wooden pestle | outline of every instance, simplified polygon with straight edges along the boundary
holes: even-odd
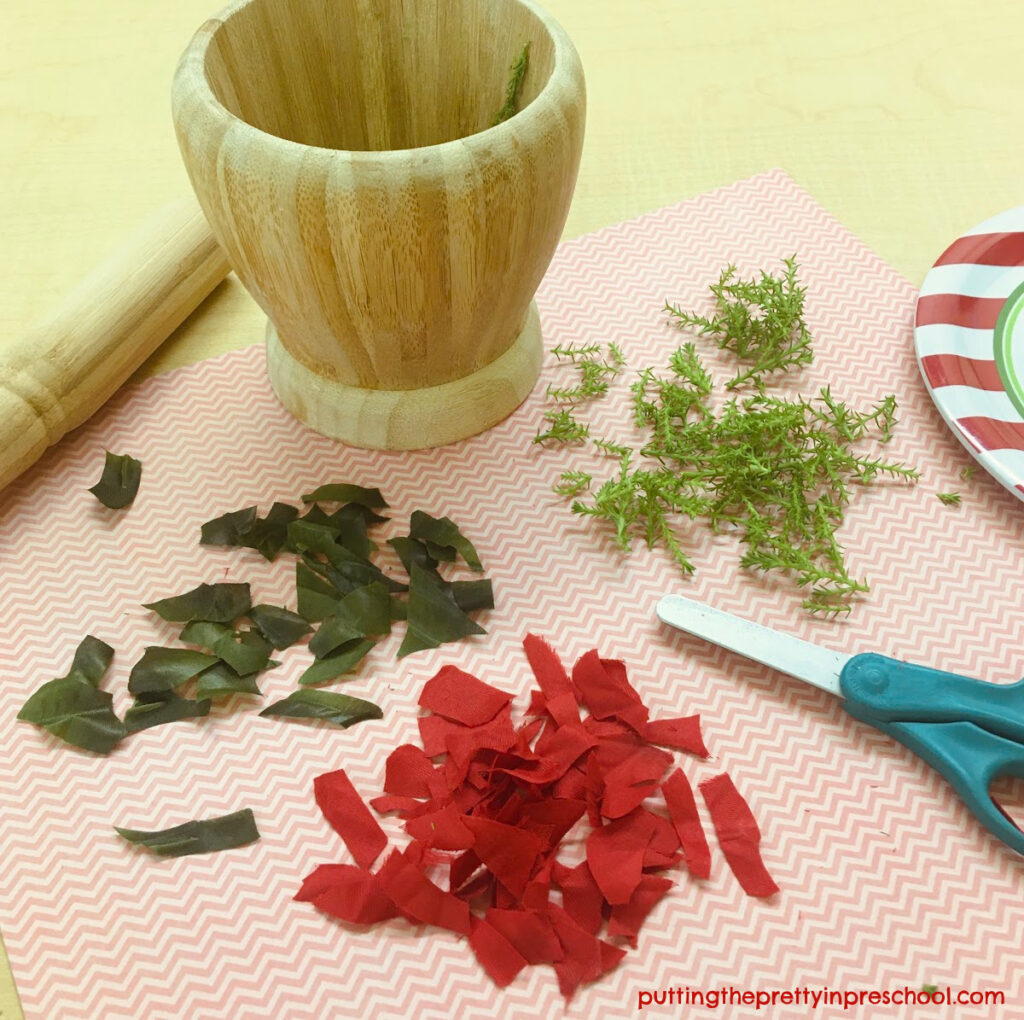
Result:
[[[69,291],[55,309],[20,338],[0,346],[0,489],[4,488],[69,431],[86,421],[227,275],[229,265],[196,201],[192,197],[169,203],[146,221],[132,236]]]

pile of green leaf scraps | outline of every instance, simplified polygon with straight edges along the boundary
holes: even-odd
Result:
[[[295,897],[346,923],[372,924],[398,917],[465,935],[486,973],[503,988],[528,964],[551,964],[564,997],[615,967],[625,954],[622,942],[636,947],[642,923],[673,883],[659,873],[684,861],[692,878],[709,878],[711,856],[690,782],[665,747],[707,758],[698,717],[651,720],[621,661],[601,659],[596,650],[583,655],[568,674],[554,650],[542,639],[529,634],[523,644],[536,681],[525,719],[516,726],[511,715],[512,696],[453,666],[447,665],[425,684],[418,702],[428,713],[418,719],[422,745],[399,745],[387,758],[382,795],[369,802],[378,813],[398,813],[411,840],[403,849],[392,848],[376,872],[369,869],[388,848],[387,836],[343,769],[323,775],[314,781],[315,800],[356,861],[321,865],[307,876]],[[748,895],[766,897],[778,891],[759,854],[760,831],[750,809],[726,773],[698,784],[726,861]]]
[[[286,550],[296,556],[297,611],[268,604],[253,605],[249,583],[202,584],[190,591],[145,605],[164,620],[183,625],[178,638],[186,647],[149,646],[131,669],[127,686],[135,701],[121,720],[114,712],[112,693],[98,689],[115,653],[111,646],[91,635],[82,640],[67,675],[43,684],[24,704],[17,718],[43,727],[69,744],[100,754],[110,753],[126,736],[154,726],[208,715],[213,699],[239,695],[261,695],[258,674],[280,664],[270,656],[295,644],[316,628],[308,643],[315,660],[299,677],[299,689],[262,710],[261,716],[321,719],[344,727],[382,716],[378,706],[362,699],[311,688],[350,676],[380,637],[390,632],[394,621],[406,621],[398,657],[484,631],[467,613],[494,606],[490,580],[446,580],[439,565],[461,558],[475,574],[484,569],[474,548],[451,520],[414,511],[408,533],[388,540],[409,575],[408,583],[395,580],[370,559],[379,547],[369,537],[367,529],[388,519],[375,512],[387,506],[378,490],[345,484],[326,485],[303,497],[307,510],[279,502],[262,518],[254,506],[219,517],[203,526],[200,543],[252,547],[270,561]],[[193,698],[179,695],[186,684],[194,688]],[[321,503],[341,504],[329,513]]]
[[[679,346],[668,358],[666,374],[647,366],[631,385],[634,438],[590,436],[590,424],[576,416],[581,405],[606,393],[625,367],[625,358],[616,344],[555,347],[553,354],[579,371],[575,385],[548,387],[548,397],[555,402],[533,442],[587,445],[618,460],[617,470],[604,482],[595,482],[595,470],[564,471],[554,491],[570,500],[573,513],[605,522],[623,552],[640,536],[650,548],[662,543],[686,575],[694,569],[679,533],[684,520],[701,521],[713,532],[733,531],[745,547],[741,567],[783,573],[808,592],[803,604],[810,612],[847,613],[856,594],[868,591],[864,581],[849,574],[836,534],[855,487],[882,478],[916,480],[918,471],[861,449],[862,440],[889,441],[896,421],[896,399],[890,394],[863,411],[850,408],[824,387],[814,398],[774,396],[766,391],[767,378],[812,362],[812,339],[803,318],[805,290],[796,283],[796,259],[787,259],[784,273],[743,282],[730,265],[711,288],[716,308],[712,316],[690,313],[668,303],[665,309],[674,325],[713,339],[719,348],[733,353],[739,366],[724,388],[732,396],[715,404],[713,379],[692,341]]]

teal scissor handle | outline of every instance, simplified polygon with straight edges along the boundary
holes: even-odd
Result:
[[[991,782],[1002,774],[1024,778],[1024,680],[1010,685],[992,684],[871,653],[854,656],[844,667],[839,677],[846,712],[890,735],[942,774],[981,824],[1017,853],[1024,855],[1024,834],[992,799],[989,789]]]

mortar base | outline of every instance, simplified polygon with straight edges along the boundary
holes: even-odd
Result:
[[[272,388],[285,409],[319,433],[357,447],[388,450],[408,450],[440,446],[478,434],[503,420],[525,400],[539,376],[543,354],[539,313],[535,302],[531,302],[522,331],[501,356],[472,374],[441,385],[409,390],[384,390],[355,387],[322,378],[294,358],[281,343],[273,323],[268,321],[266,336],[268,373]]]

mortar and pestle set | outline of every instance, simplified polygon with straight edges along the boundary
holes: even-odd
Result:
[[[179,62],[172,89],[174,122],[182,156],[203,215],[190,203],[167,210],[78,286],[48,320],[6,351],[0,367],[0,414],[18,438],[0,453],[0,486],[10,481],[64,434],[90,416],[232,269],[267,315],[267,364],[271,384],[283,406],[318,432],[357,446],[395,450],[441,445],[476,434],[503,419],[525,399],[540,373],[541,331],[534,295],[552,258],[568,213],[582,147],[586,97],[581,63],[565,31],[530,0],[240,0],[201,26]],[[529,60],[514,115],[495,125],[512,65],[527,43]]]

